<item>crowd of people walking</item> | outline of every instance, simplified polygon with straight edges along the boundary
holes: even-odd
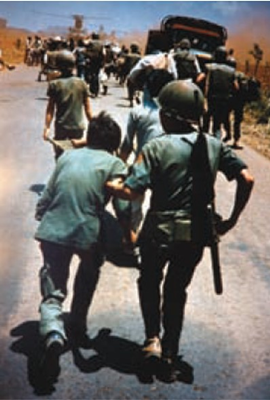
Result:
[[[48,80],[48,100],[43,138],[48,141],[51,125],[54,121],[54,140],[70,139],[77,150],[56,153],[56,165],[51,177],[37,205],[36,218],[41,222],[34,238],[41,243],[43,265],[40,271],[42,301],[40,307],[40,333],[47,362],[58,359],[69,339],[63,319],[63,303],[66,298],[70,264],[74,254],[79,255],[79,268],[75,279],[68,331],[76,345],[81,346],[91,343],[87,330],[87,317],[104,259],[102,231],[104,212],[110,198],[114,199],[115,212],[123,231],[123,248],[136,256],[135,250],[139,249],[138,265],[139,269],[138,293],[145,329],[145,342],[142,346],[142,353],[152,373],[165,382],[175,382],[181,373],[178,368],[177,359],[187,297],[187,290],[196,268],[203,256],[204,248],[210,245],[208,210],[214,200],[214,183],[218,172],[223,173],[228,180],[237,182],[231,215],[225,221],[221,218],[215,220],[216,235],[223,235],[235,226],[249,199],[253,185],[253,178],[245,163],[227,143],[232,137],[230,126],[230,112],[234,112],[233,148],[240,149],[241,125],[245,100],[240,101],[241,79],[232,60],[223,46],[217,48],[210,63],[203,70],[192,51],[189,39],[184,39],[168,52],[159,51],[144,57],[135,42],[129,48],[113,49],[111,45],[102,42],[95,33],[91,38],[74,43],[61,42],[56,38],[47,42],[46,61],[42,65],[41,74],[47,73]],[[121,136],[121,128],[106,111],[93,116],[91,101],[100,95],[100,88],[103,84],[102,96],[107,94],[106,82],[112,76],[127,87],[127,98],[131,108],[126,129]],[[142,205],[146,189],[151,191],[150,206],[144,219]],[[134,151],[133,163],[128,164],[128,159]],[[87,118],[87,127],[83,123],[83,113]],[[140,104],[134,105],[134,98]]]

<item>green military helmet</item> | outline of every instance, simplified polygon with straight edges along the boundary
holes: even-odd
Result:
[[[56,65],[59,70],[72,70],[75,66],[75,61],[76,63],[75,57],[72,52],[71,52],[67,50],[60,50],[56,57]]]
[[[219,46],[215,49],[214,56],[215,61],[220,62],[225,62],[227,58],[228,53],[225,47],[226,46]]]
[[[201,116],[203,112],[204,104],[204,96],[200,88],[195,84],[191,81],[187,80],[174,80],[163,87],[159,95],[158,100],[161,108],[164,113],[173,117],[191,122],[197,122]]]
[[[183,50],[185,50],[183,49],[190,50],[191,48],[191,43],[189,39],[188,38],[184,38],[179,42],[178,47]]]
[[[130,45],[130,51],[133,53],[139,53],[140,51],[139,44],[136,42],[132,42]]]

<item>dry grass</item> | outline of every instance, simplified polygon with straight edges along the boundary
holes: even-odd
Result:
[[[261,154],[270,159],[270,123],[266,124],[258,124],[254,118],[246,113],[245,118],[242,127],[242,138],[244,143],[245,143]]]
[[[25,44],[27,35],[28,35],[26,31],[17,30],[9,29],[0,29],[0,48],[2,51],[2,56],[6,63],[17,64],[23,62],[25,50]]]

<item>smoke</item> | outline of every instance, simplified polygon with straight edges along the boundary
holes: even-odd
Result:
[[[270,29],[269,20],[264,16],[255,16],[239,20],[236,27],[227,27],[228,31],[228,39],[226,47],[234,49],[234,56],[240,64],[244,64],[248,60],[251,64],[255,64],[254,57],[250,53],[253,49],[254,44],[257,43],[263,51],[263,56],[262,63],[264,66],[266,62],[270,62],[270,44],[269,46]],[[123,42],[127,43],[136,40],[144,52],[147,38],[147,32],[138,32],[132,32],[124,37]]]
[[[270,34],[269,21],[263,16],[258,17],[254,17],[249,19],[246,19],[239,23],[235,29],[231,31],[229,29],[227,48],[232,48],[236,51],[234,53],[236,60],[243,64],[247,59],[254,64],[254,58],[250,53],[253,49],[254,43],[258,44],[263,51],[263,58],[262,63],[270,62],[270,53],[269,38]]]

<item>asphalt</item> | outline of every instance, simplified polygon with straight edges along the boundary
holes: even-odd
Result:
[[[0,329],[0,399],[36,399],[41,397],[46,399],[145,400],[205,399],[210,400],[266,400],[270,399],[269,367],[270,363],[269,332],[270,325],[269,294],[270,279],[269,234],[270,162],[266,159],[247,147],[237,153],[246,161],[255,177],[255,185],[251,200],[236,228],[221,240],[220,248],[224,290],[223,296],[214,294],[210,257],[207,249],[190,287],[180,351],[182,366],[185,373],[179,382],[167,384],[148,375],[141,363],[140,346],[144,339],[144,330],[139,307],[136,282],[139,271],[126,259],[109,257],[102,268],[100,280],[88,318],[89,333],[93,341],[90,349],[67,348],[60,358],[60,370],[55,374],[39,375],[37,366],[39,358],[38,323],[39,317],[38,308],[40,300],[38,273],[41,266],[41,257],[38,245],[33,238],[37,223],[34,218],[34,210],[40,192],[46,183],[54,167],[52,146],[41,139],[44,122],[47,82],[36,82],[38,69],[20,66],[13,71],[1,72],[0,113],[1,144],[0,149],[0,214],[1,218],[0,239],[0,292],[1,296],[0,307],[1,322]],[[121,86],[112,78],[110,82],[108,94],[92,100],[93,111],[107,110],[120,124],[124,132],[129,109],[126,88]],[[230,212],[233,199],[235,186],[219,176],[217,184],[217,208],[224,216]],[[113,216],[108,215],[110,246],[120,241],[120,231]],[[77,261],[75,257],[72,264],[68,296],[65,303],[65,312],[68,313]]]

